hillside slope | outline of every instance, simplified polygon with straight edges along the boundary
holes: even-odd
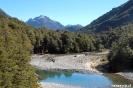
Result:
[[[0,8],[0,15],[6,16],[7,17],[11,17],[6,13]]]
[[[120,6],[116,8],[114,8],[110,11],[103,15],[98,18],[90,23],[90,24],[86,26],[82,29],[81,28],[80,32],[88,33],[93,32],[98,32],[105,31],[111,28],[115,28],[126,24],[131,23],[133,22],[133,0],[129,0],[129,1]]]

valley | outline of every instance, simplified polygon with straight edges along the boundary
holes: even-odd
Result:
[[[48,88],[80,88],[101,87],[105,88],[114,86],[115,85],[127,85],[131,88],[133,85],[133,16],[133,0],[129,0],[118,7],[113,8],[108,12],[94,20],[89,24],[85,26],[78,24],[75,25],[71,24],[65,26],[61,23],[57,21],[53,20],[47,16],[43,15],[37,16],[26,21],[19,20],[17,17],[13,17],[7,14],[4,10],[0,9],[0,88],[39,88],[43,87]],[[77,13],[69,22],[73,21],[78,21],[76,17]],[[59,17],[54,13],[55,17]],[[67,20],[64,21],[67,22]]]

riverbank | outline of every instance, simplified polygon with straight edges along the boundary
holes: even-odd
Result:
[[[58,84],[54,83],[50,83],[40,82],[41,87],[46,88],[80,88],[82,87],[78,87],[67,85]]]
[[[47,54],[48,55],[36,55],[31,57],[31,62],[29,63],[37,69],[42,70],[54,70],[65,71],[69,71],[83,73],[87,74],[94,73],[101,74],[101,72],[97,71],[95,68],[95,66],[99,64],[102,57],[103,56],[98,54],[97,56],[95,55],[87,55],[83,54],[73,55],[57,56],[55,56]]]
[[[131,71],[125,71],[117,73],[116,74],[120,75],[129,80],[133,81],[133,70]]]

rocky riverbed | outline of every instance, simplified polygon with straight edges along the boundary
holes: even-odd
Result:
[[[40,82],[40,85],[44,88],[82,88],[80,87],[73,86],[67,85],[65,85],[53,83],[48,83]]]
[[[43,70],[57,70],[77,72],[84,73],[101,73],[99,72],[94,68],[99,62],[100,64],[100,60],[101,56],[87,55],[83,54],[79,54],[77,55],[69,55],[61,56],[45,55],[38,55],[32,56],[30,64],[36,68],[36,69]]]

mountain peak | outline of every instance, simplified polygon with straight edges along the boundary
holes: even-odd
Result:
[[[45,16],[43,15],[38,16],[41,18],[45,18]]]
[[[42,19],[49,19],[47,16],[41,15],[37,18]]]
[[[41,16],[35,17],[33,20],[32,18],[27,21],[26,23],[32,26],[37,27],[46,27],[48,29],[55,29],[53,30],[59,29],[63,29],[64,27],[62,24],[56,21],[52,20],[48,17],[43,15],[39,15]]]

